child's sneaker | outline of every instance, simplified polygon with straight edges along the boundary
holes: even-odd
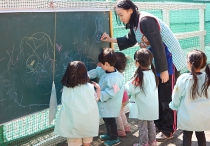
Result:
[[[156,141],[161,142],[162,142],[169,139],[173,138],[173,136],[169,136],[169,137],[164,134],[161,132],[157,134],[156,137]]]
[[[115,146],[120,144],[121,143],[119,139],[119,138],[115,140],[109,140],[105,142],[104,143],[105,146]]]
[[[118,130],[118,136],[123,137],[127,136],[126,135],[125,131],[121,130]]]
[[[105,135],[101,135],[99,136],[102,141],[110,140],[110,136],[106,134]]]
[[[130,133],[131,132],[130,127],[131,126],[124,126],[125,131],[126,133]]]

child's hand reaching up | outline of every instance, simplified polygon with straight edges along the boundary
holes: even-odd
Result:
[[[96,89],[96,101],[98,102],[100,98],[100,87],[96,82],[92,81],[91,83],[93,84]]]

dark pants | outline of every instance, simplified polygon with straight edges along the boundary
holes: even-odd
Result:
[[[107,132],[107,133],[110,137],[110,140],[114,140],[118,138],[118,134],[117,129],[116,119],[114,118],[103,118],[104,121],[106,126]]]
[[[157,128],[164,134],[169,137],[170,136],[176,131],[176,113],[172,110],[169,108],[169,104],[172,100],[172,86],[174,86],[176,80],[180,73],[175,70],[175,75],[172,79],[172,75],[169,76],[169,81],[165,83],[161,83],[161,78],[159,78],[158,94],[159,98],[159,119],[154,121]],[[174,82],[171,81],[174,80]]]
[[[183,134],[183,146],[191,146],[191,140],[193,132],[194,131],[185,131],[184,129]],[[206,140],[204,131],[200,132],[196,132],[195,130],[196,137],[198,142],[198,146],[206,146]]]

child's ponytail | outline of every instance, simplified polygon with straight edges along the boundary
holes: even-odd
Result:
[[[151,64],[151,68],[155,76],[156,81],[156,85],[158,88],[159,80],[159,79],[156,73],[155,67],[154,66],[152,62]]]
[[[194,62],[192,63],[191,72],[192,73],[194,82],[191,89],[192,91],[192,98],[193,100],[197,98],[196,95],[197,94],[198,95],[197,83],[198,81],[197,75],[195,71]]]
[[[139,85],[141,90],[144,92],[143,85],[143,72],[141,68],[141,67],[140,65],[136,71],[134,77],[135,75],[135,82],[137,82],[136,86],[137,85]]]
[[[206,97],[207,99],[208,97],[207,90],[210,85],[210,64],[207,64],[205,70],[206,76],[205,83],[204,83],[202,91]]]

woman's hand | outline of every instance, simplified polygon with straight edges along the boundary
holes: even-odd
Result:
[[[105,32],[104,32],[101,37],[101,41],[111,42],[108,40],[110,40],[110,36]]]
[[[169,76],[168,71],[165,71],[160,73],[160,77],[162,81],[162,83],[164,83],[168,81],[169,80]]]
[[[101,41],[108,42],[117,43],[117,39],[113,38],[109,38],[111,37],[105,32],[104,32],[101,37]]]

